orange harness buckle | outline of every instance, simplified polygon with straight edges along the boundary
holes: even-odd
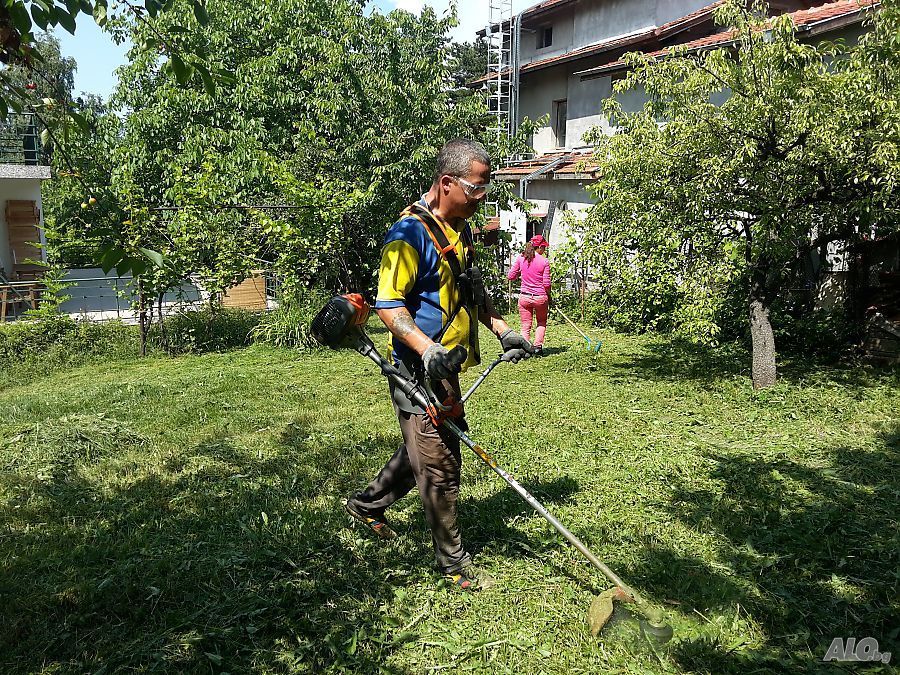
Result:
[[[462,416],[464,411],[462,403],[453,396],[449,396],[442,404],[444,410],[431,402],[426,409],[426,413],[433,423],[435,427],[439,427],[448,419],[456,419]]]

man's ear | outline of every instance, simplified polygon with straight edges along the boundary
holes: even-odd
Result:
[[[441,190],[444,195],[448,194],[452,185],[453,179],[451,176],[445,174],[441,176],[439,182]]]

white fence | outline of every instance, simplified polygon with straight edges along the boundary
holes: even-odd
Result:
[[[74,318],[95,321],[118,320],[128,323],[137,323],[137,314],[132,308],[132,300],[136,290],[130,275],[119,277],[113,272],[106,274],[100,268],[70,269],[62,280],[68,286],[59,294],[68,298],[60,306],[59,311]],[[177,289],[164,295],[162,306],[164,314],[171,314],[179,311],[198,309],[209,301],[209,293],[198,284],[186,282]]]

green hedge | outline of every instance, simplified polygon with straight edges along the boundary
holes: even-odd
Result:
[[[45,315],[32,319],[0,324],[0,387],[9,386],[57,370],[101,359],[133,358],[140,354],[140,332],[138,327],[117,321],[99,323],[73,319],[66,315]],[[329,296],[315,292],[307,292],[302,296],[283,301],[281,307],[271,312],[262,313],[230,308],[207,309],[176,314],[165,320],[164,330],[155,322],[148,334],[148,352],[175,354],[199,353],[239,348],[256,342],[297,349],[305,349],[315,346],[308,329],[311,319]]]
[[[58,315],[36,320],[23,320],[0,325],[0,361],[8,364],[37,359],[58,362],[78,361],[91,356],[126,356],[136,354],[139,350],[139,333],[135,327],[126,325],[118,321],[95,323],[73,319],[65,315]]]
[[[226,350],[246,346],[252,342],[251,333],[260,321],[261,313],[232,308],[207,309],[182,312],[165,319],[164,324],[165,336],[158,323],[153,324],[148,337],[151,344],[171,354],[198,353]]]
[[[18,321],[0,325],[0,387],[13,385],[50,372],[99,359],[114,359],[131,357],[139,353],[140,337],[137,328],[117,321],[101,323],[75,320],[65,315],[53,315],[39,319]]]

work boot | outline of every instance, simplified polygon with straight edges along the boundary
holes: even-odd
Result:
[[[484,571],[474,565],[470,564],[456,572],[445,574],[444,578],[461,590],[469,592],[477,592],[488,589],[496,583],[495,579]]]
[[[344,505],[344,509],[352,518],[361,523],[373,533],[380,538],[385,540],[395,539],[398,535],[388,524],[383,516],[379,517],[372,517],[368,516],[357,509],[349,499]]]

